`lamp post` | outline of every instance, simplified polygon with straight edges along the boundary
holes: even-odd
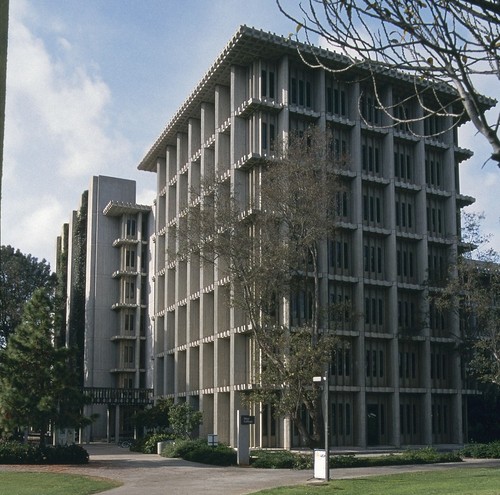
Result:
[[[317,376],[313,377],[313,382],[323,382],[323,411],[324,417],[325,453],[325,481],[330,481],[329,470],[329,456],[330,444],[329,440],[330,422],[329,391],[329,366],[326,366],[325,375],[323,376]]]

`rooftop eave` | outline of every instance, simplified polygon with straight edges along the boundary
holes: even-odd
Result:
[[[119,216],[151,211],[151,206],[146,205],[142,205],[131,203],[115,201],[110,201],[103,210],[103,214],[107,216]]]
[[[214,88],[218,84],[226,84],[232,64],[244,65],[259,57],[260,53],[267,58],[279,58],[287,53],[298,58],[299,51],[304,58],[316,57],[325,64],[340,67],[353,66],[353,70],[363,73],[374,71],[382,77],[394,81],[400,81],[406,84],[415,82],[414,77],[410,74],[378,64],[369,64],[362,61],[358,64],[347,56],[323,48],[301,43],[289,38],[242,25],[231,39],[192,92],[177,111],[139,164],[137,169],[147,171],[156,172],[157,166],[157,158],[164,157],[166,145],[175,145],[177,132],[185,126],[190,117],[196,116],[197,109],[203,101],[213,101]],[[439,83],[436,88],[442,93],[451,95],[456,93],[452,87],[444,83]],[[481,102],[486,108],[495,106],[496,102],[493,98],[481,97]],[[429,81],[420,81],[424,85],[430,85]]]

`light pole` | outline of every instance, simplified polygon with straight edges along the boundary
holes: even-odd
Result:
[[[330,420],[329,387],[329,366],[327,364],[324,379],[324,388],[323,392],[324,398],[324,413],[325,447],[326,464],[325,477],[325,481],[330,481],[329,468],[329,458],[330,444],[329,440],[330,432]]]
[[[329,392],[329,377],[330,369],[328,364],[326,367],[324,376],[313,376],[313,382],[323,382],[323,412],[324,416],[325,454],[325,481],[330,481],[329,470],[329,456],[330,444],[329,440],[330,422]]]

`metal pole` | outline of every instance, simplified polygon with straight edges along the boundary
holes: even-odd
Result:
[[[325,477],[325,481],[330,481],[329,466],[329,458],[330,444],[329,440],[330,430],[330,420],[329,387],[329,378],[330,370],[328,365],[327,367],[324,379],[324,397],[325,403],[324,412],[325,416],[324,420],[325,438],[325,452],[326,462]]]

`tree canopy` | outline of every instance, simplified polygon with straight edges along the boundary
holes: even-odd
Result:
[[[463,220],[462,238],[465,245],[475,249],[468,249],[458,257],[456,265],[453,266],[447,283],[443,290],[436,295],[437,306],[443,310],[456,310],[460,319],[463,336],[464,355],[468,360],[467,364],[469,372],[475,378],[484,383],[500,386],[500,255],[488,246],[488,237],[483,235],[480,228],[482,215],[472,214],[465,214]]]
[[[334,50],[345,54],[351,65],[362,67],[374,73],[382,67],[401,71],[413,78],[417,99],[424,112],[422,119],[435,115],[452,117],[454,124],[462,122],[464,116],[468,117],[476,128],[487,140],[491,148],[491,159],[500,164],[499,114],[497,109],[487,114],[488,108],[495,105],[500,89],[500,3],[495,0],[307,0],[294,5],[281,0],[276,0],[280,11],[296,24],[297,38],[304,31],[307,43],[314,36],[327,43]],[[399,112],[394,104],[385,102],[376,87],[377,104],[398,124],[403,121],[414,122],[416,117]],[[451,105],[449,99],[444,100],[431,88],[440,82],[453,87],[456,95],[455,101],[459,106]],[[319,58],[314,60],[306,60],[312,65],[321,65]],[[328,70],[335,71],[333,67],[324,67]],[[372,77],[372,83],[376,86],[376,79]],[[480,95],[485,92],[489,100]],[[431,95],[432,104],[428,103]]]
[[[17,250],[10,246],[1,246],[0,250],[0,347],[4,347],[10,336],[21,322],[24,304],[29,300],[37,288],[53,289],[55,285],[55,275],[51,273],[50,266],[45,259],[41,261],[29,254],[23,254],[18,248]]]
[[[17,428],[31,427],[40,434],[40,442],[43,446],[45,436],[51,423],[61,427],[78,427],[83,420],[81,413],[83,402],[83,395],[76,383],[76,377],[69,359],[70,351],[64,347],[58,348],[54,346],[54,306],[53,297],[45,288],[35,290],[31,299],[26,303],[21,323],[9,339],[6,348],[0,350],[0,427],[6,432],[11,432]]]

